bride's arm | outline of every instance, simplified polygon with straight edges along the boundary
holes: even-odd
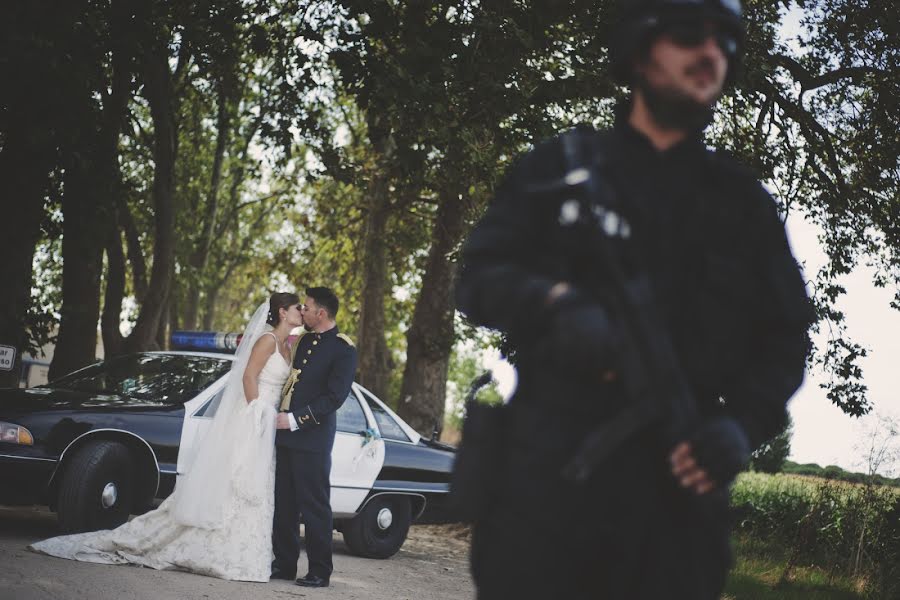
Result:
[[[250,403],[258,397],[258,377],[267,360],[271,356],[275,349],[275,341],[272,335],[262,335],[255,343],[253,347],[246,367],[242,378],[243,388],[246,402]]]

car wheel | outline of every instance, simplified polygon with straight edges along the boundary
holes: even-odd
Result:
[[[104,529],[113,529],[126,521],[134,504],[135,487],[133,482],[134,464],[128,449],[120,443],[111,441],[95,441],[87,443],[65,465],[59,487],[57,510],[60,529],[67,534]]]
[[[357,555],[369,558],[386,559],[397,553],[406,539],[411,522],[411,508],[409,500],[402,496],[391,496],[385,495],[372,498],[361,512],[351,520],[344,524],[342,532],[346,543],[351,552]]]

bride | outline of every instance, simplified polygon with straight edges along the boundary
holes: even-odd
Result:
[[[291,330],[302,324],[299,296],[292,293],[275,293],[252,316],[237,348],[223,395],[207,435],[200,442],[186,474],[179,477],[173,492],[157,509],[135,518],[115,529],[56,537],[33,544],[30,549],[62,558],[108,564],[134,564],[159,569],[177,569],[225,579],[263,582],[269,580],[272,557],[271,535],[274,504],[274,424],[282,386],[290,373],[290,354],[285,342]]]

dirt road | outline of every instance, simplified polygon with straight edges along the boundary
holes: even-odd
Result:
[[[474,597],[474,590],[468,570],[467,556],[468,544],[460,529],[452,526],[414,526],[401,552],[387,560],[362,559],[348,554],[339,533],[335,534],[334,572],[329,589],[305,589],[288,582],[254,583],[228,582],[181,572],[161,571],[137,567],[100,565],[76,562],[39,555],[25,549],[30,542],[56,535],[55,516],[44,511],[0,508],[0,600],[129,600],[204,599],[227,600],[291,599],[366,600],[463,600]]]

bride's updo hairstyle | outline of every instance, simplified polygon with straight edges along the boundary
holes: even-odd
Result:
[[[288,309],[292,306],[300,303],[300,299],[298,295],[294,293],[275,292],[270,298],[268,315],[266,323],[275,327],[281,322],[280,313],[280,309]]]

